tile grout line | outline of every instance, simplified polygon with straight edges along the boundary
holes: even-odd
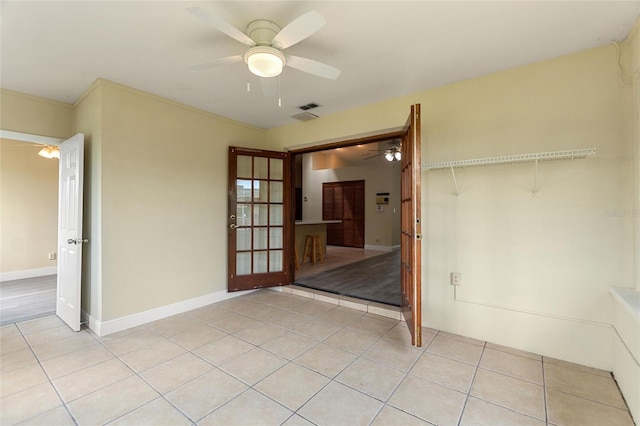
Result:
[[[74,399],[72,402],[135,376],[152,389],[158,396],[108,421],[111,422],[127,415],[161,398],[180,414],[193,423],[197,423],[164,396],[168,393],[207,374],[211,371],[217,370],[226,375],[244,384],[247,388],[235,396],[202,417],[204,418],[221,408],[227,405],[251,389],[273,402],[291,412],[285,422],[298,415],[306,420],[311,421],[300,414],[299,410],[306,406],[321,392],[333,382],[381,403],[380,407],[372,417],[372,422],[379,417],[386,406],[399,410],[413,417],[425,420],[411,413],[395,407],[389,403],[407,377],[414,376],[411,371],[425,354],[429,353],[449,359],[456,360],[445,355],[428,352],[429,348],[438,336],[453,338],[460,341],[464,339],[456,339],[445,334],[440,330],[435,330],[434,336],[427,345],[420,349],[420,354],[411,363],[403,373],[398,383],[384,400],[369,394],[365,391],[357,389],[338,380],[339,375],[360,360],[366,360],[402,371],[383,362],[368,358],[364,355],[374,346],[383,341],[397,345],[408,346],[386,336],[403,321],[397,321],[393,326],[380,335],[377,328],[371,329],[354,327],[357,321],[367,318],[367,311],[355,310],[360,314],[355,317],[341,323],[326,321],[320,317],[340,307],[346,308],[338,304],[333,306],[328,310],[316,315],[304,314],[293,309],[308,303],[313,303],[315,299],[309,298],[309,301],[298,305],[294,304],[281,305],[256,298],[252,302],[281,311],[287,314],[305,315],[311,318],[306,323],[314,321],[325,322],[339,328],[318,340],[304,335],[292,328],[272,323],[267,319],[261,319],[233,309],[229,306],[219,306],[225,311],[255,320],[257,324],[267,325],[280,329],[285,333],[289,333],[315,341],[314,345],[291,359],[286,358],[260,346],[282,336],[273,337],[258,345],[234,334],[252,326],[253,324],[245,326],[231,332],[225,330],[203,320],[191,316],[185,313],[190,319],[224,333],[223,336],[195,348],[189,349],[181,344],[173,341],[172,337],[185,331],[170,335],[146,325],[138,331],[145,332],[150,332],[160,337],[162,342],[168,342],[186,350],[184,354],[174,356],[160,363],[139,372],[126,362],[122,357],[161,342],[148,343],[117,356],[107,345],[109,341],[104,341],[90,331],[83,329],[96,343],[107,350],[110,354],[132,372],[132,375],[100,388]],[[229,336],[251,345],[251,349],[243,353],[259,348],[276,356],[285,359],[285,363],[253,384],[243,381],[231,373],[224,370],[218,365],[211,362],[195,353],[195,350]],[[260,383],[291,363],[327,378],[328,382],[319,389],[295,410],[291,409],[255,388]],[[191,354],[211,366],[212,369],[195,377],[164,393],[158,390],[142,377],[142,372],[169,362],[185,354]],[[321,345],[325,344],[329,347],[349,353],[356,357],[350,361],[331,377],[296,362],[297,359]],[[328,340],[344,330],[350,330],[357,333],[373,337],[373,341],[357,353],[333,345]],[[480,368],[487,371],[536,385],[537,383],[517,377],[505,372],[490,370],[480,365],[488,347],[488,342],[483,342],[479,360],[474,366],[473,376],[465,394],[465,398],[459,416],[457,424],[461,424],[470,399],[472,390]],[[545,357],[540,357],[542,372],[542,380],[544,413],[544,420],[546,424],[550,425],[548,406],[548,391],[547,376],[545,370],[546,365],[578,372],[607,379],[606,377],[592,372],[553,363],[545,361]],[[68,405],[63,399],[51,377],[44,368],[43,363],[36,354],[24,331],[19,325],[14,325],[34,357],[40,369],[44,374],[70,418],[77,426],[78,422],[71,412]],[[570,392],[553,389],[554,391],[595,403],[624,411],[629,414],[627,403],[623,399],[626,409],[596,400],[580,396]],[[514,413],[520,414],[533,419],[540,419],[536,417],[481,398],[475,397],[481,400]],[[67,354],[59,355],[49,359],[61,358],[94,347],[93,344],[77,349]],[[523,355],[502,350],[498,348],[491,349],[513,355],[528,358]],[[459,390],[425,378],[425,380],[459,392]],[[42,415],[57,408],[55,407],[50,410],[34,415],[31,419]],[[35,331],[27,334],[52,330],[58,327],[52,327],[47,329]],[[610,378],[616,383],[616,389],[620,392],[615,379],[610,374]],[[363,326],[376,325],[363,322]],[[100,365],[109,361],[103,361],[95,365]],[[65,377],[76,372],[60,376]],[[297,295],[292,295],[298,297],[305,297]],[[28,418],[21,421],[28,421]],[[129,334],[124,334],[123,338]]]
[[[201,418],[197,420],[193,420],[190,416],[185,413],[164,397],[166,395],[160,392],[160,396],[168,402],[188,419],[195,423],[210,415],[214,412],[228,404],[239,397],[250,389],[254,390],[267,398],[288,410],[293,412],[290,417],[297,414],[297,410],[292,410],[277,401],[273,399],[269,396],[254,388],[255,385],[261,382],[270,376],[284,367],[289,364],[294,363],[294,360],[290,360],[285,358],[278,354],[267,349],[248,341],[243,339],[239,337],[234,336],[235,333],[249,327],[251,326],[244,327],[233,332],[234,333],[230,333],[224,330],[218,328],[211,324],[201,321],[202,322],[207,325],[218,329],[227,334],[228,335],[224,337],[230,336],[234,337],[247,343],[252,345],[253,348],[243,353],[249,352],[251,350],[258,348],[266,351],[274,355],[287,360],[287,362],[283,365],[269,374],[253,385],[249,385],[249,384],[243,381],[226,371],[222,369],[218,365],[211,363],[211,362],[188,349],[178,344],[180,346],[187,350],[188,352],[202,360],[210,365],[215,369],[228,376],[242,383],[248,387],[238,395],[213,410],[205,415]],[[268,324],[281,329],[286,333],[290,332],[294,333],[293,330],[290,330],[284,327],[269,323],[267,319],[258,319],[256,318],[259,322]],[[301,356],[315,348],[318,344],[322,343],[330,337],[328,335],[324,340],[320,341],[315,345],[297,356],[296,358]],[[221,308],[234,313],[252,318],[252,317],[243,314],[232,309],[228,309],[223,306]],[[209,373],[210,371],[198,376],[180,385],[181,386],[191,382],[204,375]],[[254,302],[259,303],[271,307],[276,307],[270,304],[259,301]],[[319,392],[327,386],[325,385],[320,389],[311,397],[308,399],[310,400]],[[295,312],[288,309],[282,309],[279,307],[275,308],[281,310],[284,312]],[[206,345],[214,342],[223,338],[222,337],[204,345],[197,347],[199,348]],[[342,328],[333,333],[331,336],[334,334],[345,328],[343,325]],[[295,364],[300,366],[300,367],[308,369],[308,367],[303,366],[299,364],[295,363]],[[145,382],[155,390],[157,391],[154,387],[145,380]],[[170,337],[166,336],[162,336],[169,340],[170,340]],[[326,384],[328,385],[332,380],[330,377],[330,381]],[[312,320],[318,318],[316,317],[312,317]],[[300,335],[303,337],[308,338],[308,337]],[[261,344],[267,343],[266,341]],[[305,405],[306,403],[309,401],[305,401]],[[165,364],[163,363],[158,365]],[[301,334],[295,333],[299,335]],[[141,377],[141,379],[145,379]],[[173,391],[174,389],[170,390]]]
[[[548,426],[549,424],[548,401],[547,398],[547,385],[546,381],[545,362],[544,357],[541,357],[542,381],[543,379],[543,400],[544,404],[545,422]]]
[[[364,353],[377,343],[384,339],[384,334],[381,336],[375,336],[377,339],[366,347],[360,354],[356,354],[350,351],[331,344],[332,343],[327,342],[331,337],[340,332],[349,328],[350,324],[346,325],[331,322],[329,323],[342,327],[328,336],[321,340],[313,347],[300,354],[291,360],[287,360],[287,363],[263,378],[255,384],[250,386],[250,388],[282,406],[292,411],[292,415],[288,417],[290,418],[295,415],[297,415],[311,422],[311,421],[298,412],[301,409],[323,390],[333,382],[353,390],[367,397],[380,401],[382,405],[372,420],[373,420],[378,416],[380,411],[387,405],[385,401],[381,401],[376,398],[350,386],[336,380],[337,377],[344,371],[352,365],[359,359],[363,357]],[[320,375],[326,377],[329,381],[312,395],[301,405],[297,409],[293,410],[274,400],[270,396],[265,394],[259,390],[254,388],[254,386],[266,379],[288,365],[292,363],[300,367]],[[326,344],[333,348],[355,355],[354,359],[346,365],[337,373],[333,377],[329,377],[323,374],[297,362],[295,360],[319,346],[321,344]],[[323,321],[318,317],[339,307],[341,305],[337,305],[320,315],[313,317],[313,320]],[[385,334],[392,330],[397,324],[386,331]],[[357,318],[362,318],[367,313],[362,314]],[[296,333],[292,329],[287,331]],[[376,363],[378,361],[369,360]],[[362,329],[359,331],[365,333]],[[400,385],[401,380],[396,387]],[[370,335],[368,332],[364,334]],[[280,355],[274,353],[274,355]],[[369,358],[362,358],[365,359]]]
[[[478,359],[478,362],[475,366],[473,376],[469,387],[467,390],[465,399],[458,421],[458,426],[461,424],[467,404],[471,396],[471,392],[475,383],[477,373],[480,367],[480,364],[486,348],[486,342],[484,342],[480,356]]]
[[[80,425],[77,420],[69,408],[49,375],[42,365],[40,358],[36,354],[31,344],[26,337],[18,323],[15,323],[16,327],[20,333],[21,337],[24,339],[36,361],[37,361],[38,365],[45,376],[49,384],[55,393],[65,410],[68,414],[76,426]],[[57,407],[38,414],[27,419],[24,419],[20,422],[24,422],[51,411]]]
[[[435,338],[439,333],[439,331],[435,335],[433,339],[430,340],[428,344],[421,349],[421,353],[412,364],[410,368],[406,371],[385,402],[384,401],[383,408],[388,405],[393,408],[401,411],[405,413],[428,423],[433,425],[433,423],[414,414],[406,411],[400,408],[393,405],[389,404],[389,402],[393,397],[396,393],[398,389],[410,374],[412,370],[423,355],[427,352],[427,348],[434,342]],[[376,416],[377,417],[380,413],[383,410],[381,409]],[[415,346],[411,346],[412,348]]]

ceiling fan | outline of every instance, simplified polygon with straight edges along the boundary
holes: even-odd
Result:
[[[401,152],[400,141],[394,141],[387,144],[387,148],[374,150],[369,150],[368,153],[374,152],[378,152],[378,154],[373,155],[363,159],[365,160],[369,160],[383,155],[386,160],[390,162],[397,161],[401,161]],[[362,155],[367,155],[366,153]]]
[[[50,159],[54,158],[59,159],[60,157],[60,149],[58,145],[45,144],[39,143],[33,143],[29,142],[25,143],[20,142],[19,144],[13,145],[8,145],[8,147],[15,148],[17,147],[22,148],[40,148],[38,155],[45,158]]]
[[[250,23],[245,34],[227,22],[198,7],[189,7],[187,11],[206,23],[232,38],[249,47],[245,54],[220,58],[204,63],[192,66],[193,70],[200,70],[219,65],[244,61],[252,73],[260,77],[274,77],[279,75],[285,65],[313,75],[329,79],[337,79],[341,72],[339,69],[318,61],[302,57],[285,54],[285,49],[307,38],[326,24],[326,20],[318,12],[312,11],[306,13],[297,18],[281,29],[277,24],[267,20],[256,20]]]

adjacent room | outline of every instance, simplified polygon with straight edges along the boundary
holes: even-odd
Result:
[[[300,257],[300,267],[295,274],[295,285],[400,307],[400,162],[394,157],[386,158],[387,151],[397,150],[400,141],[385,141],[310,153],[300,155],[298,170],[294,174],[296,204],[296,248]],[[322,257],[314,256],[307,247],[307,235],[319,235]]]
[[[1,3],[0,172],[0,424],[160,424],[567,425],[638,424],[640,408],[640,1],[209,2],[149,1],[107,2],[6,2]],[[44,308],[23,318],[13,314],[15,306],[39,307],[25,296],[45,296]],[[380,300],[376,284],[397,279],[393,300]],[[41,150],[59,153],[60,159],[38,156]]]

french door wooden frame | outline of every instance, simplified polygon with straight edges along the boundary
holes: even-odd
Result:
[[[420,124],[420,104],[411,106],[410,115],[405,126],[404,135],[401,146],[402,159],[401,186],[401,279],[402,297],[401,308],[406,322],[411,332],[413,346],[421,347],[421,312],[421,214],[421,160],[420,137],[421,133]]]
[[[287,152],[277,152],[235,147],[229,147],[228,234],[228,292],[277,286],[290,284],[293,278],[291,265],[293,257],[293,230],[294,222],[291,213],[291,172],[291,155]]]

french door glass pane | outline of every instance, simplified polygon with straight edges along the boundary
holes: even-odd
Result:
[[[254,221],[255,225],[261,225],[265,226],[268,225],[268,212],[269,208],[266,204],[264,205],[254,205],[254,212],[255,217]]]
[[[254,255],[254,273],[264,273],[268,272],[267,267],[267,252],[265,251],[258,251],[253,253]]]
[[[254,202],[265,202],[265,203],[269,201],[268,196],[268,181],[262,181],[254,180]]]
[[[269,233],[270,238],[269,243],[269,249],[279,249],[283,248],[283,228],[279,227],[271,227]]]
[[[282,225],[283,223],[283,206],[281,205],[270,205],[269,207],[270,211],[270,215],[269,224],[272,225]]]
[[[252,157],[248,156],[238,155],[237,158],[237,177],[250,178],[252,177],[252,162],[251,164]]]
[[[281,159],[277,159],[273,158],[271,159],[270,160],[270,179],[275,180],[282,180],[283,178],[283,160]]]
[[[269,272],[277,272],[283,270],[283,250],[271,250],[269,258]]]
[[[252,199],[251,180],[245,180],[239,179],[236,181],[237,195],[237,202],[250,202]]]
[[[248,275],[252,273],[251,268],[251,252],[241,252],[236,254],[236,275]]]
[[[237,216],[236,224],[239,226],[251,226],[252,222],[251,208],[251,204],[242,204],[238,203],[236,207],[236,218]]]
[[[272,202],[281,203],[283,200],[283,183],[281,182],[270,182],[270,197],[269,201]]]
[[[254,235],[253,250],[260,250],[268,248],[267,243],[267,228],[254,228]]]
[[[236,250],[251,250],[252,246],[251,245],[251,228],[237,228],[236,231]]]
[[[254,173],[253,177],[255,178],[264,179],[268,179],[268,159],[263,157],[254,157]]]

